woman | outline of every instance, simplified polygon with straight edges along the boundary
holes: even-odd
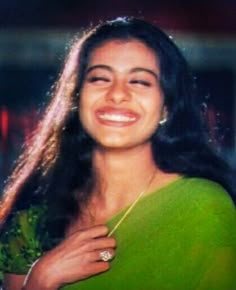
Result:
[[[193,80],[186,63],[176,46],[161,30],[142,20],[119,18],[113,21],[106,22],[87,32],[81,40],[75,41],[56,87],[52,101],[31,142],[26,149],[9,183],[2,201],[1,220],[6,221],[2,228],[1,267],[4,273],[4,288],[10,290],[27,289],[95,289],[186,290],[199,289],[229,290],[236,289],[236,257],[235,208],[230,197],[232,191],[227,182],[227,167],[209,148],[205,141],[201,121],[195,101]]]

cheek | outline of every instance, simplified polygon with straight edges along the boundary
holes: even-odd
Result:
[[[86,112],[92,107],[93,101],[93,94],[91,94],[87,88],[86,89],[86,85],[81,91],[80,94],[79,102],[79,106],[81,113],[85,114],[84,113],[85,110]]]
[[[80,99],[79,102],[79,108],[78,113],[80,121],[82,126],[88,134],[92,134],[96,131],[96,127],[94,113],[94,109],[96,102],[92,96],[88,96],[87,94],[83,94]]]
[[[144,99],[142,101],[142,105],[146,112],[147,116],[150,116],[151,118],[158,119],[161,117],[163,111],[164,105],[163,99],[159,97],[155,96],[152,97],[154,98],[150,98]]]
[[[79,105],[84,109],[88,110],[92,109],[101,98],[101,93],[100,91],[89,88],[86,86],[81,90],[80,94]]]
[[[89,118],[89,109],[90,105],[89,104],[88,99],[85,98],[81,96],[81,97],[79,101],[79,108],[78,115],[79,113],[79,118],[83,126],[85,125],[85,124]]]

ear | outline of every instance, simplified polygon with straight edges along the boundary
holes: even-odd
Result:
[[[162,111],[161,118],[163,119],[167,119],[168,117],[168,113],[167,108],[164,104]]]

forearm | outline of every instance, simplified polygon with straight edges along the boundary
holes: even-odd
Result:
[[[25,279],[21,290],[33,290],[31,289],[38,290],[56,290],[60,287],[57,282],[53,280],[53,275],[51,275],[46,271],[46,267],[42,267],[42,266],[39,261],[36,261],[31,267]]]

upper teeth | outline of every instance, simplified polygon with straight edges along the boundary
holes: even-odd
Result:
[[[104,120],[115,121],[120,121],[124,122],[133,121],[135,120],[135,117],[130,117],[122,115],[114,114],[103,114],[99,116],[101,117],[100,118]]]

